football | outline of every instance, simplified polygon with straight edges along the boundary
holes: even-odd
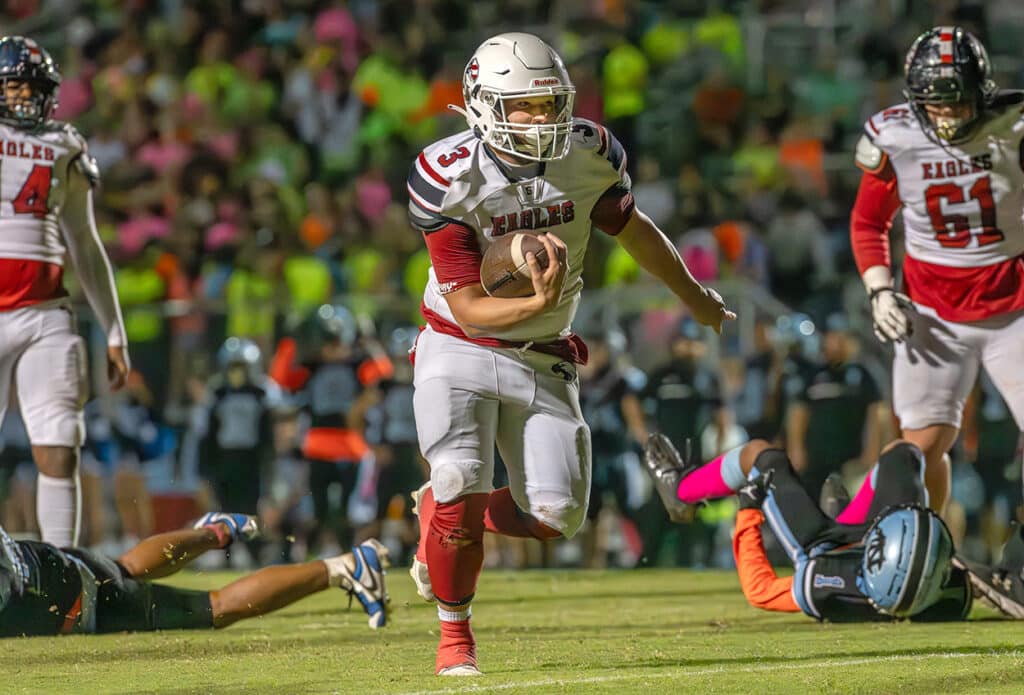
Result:
[[[546,248],[535,234],[519,232],[498,237],[486,249],[482,260],[480,273],[481,283],[489,296],[504,298],[514,298],[532,296],[534,291],[526,256],[527,252],[534,252],[542,269],[547,267],[548,263]]]

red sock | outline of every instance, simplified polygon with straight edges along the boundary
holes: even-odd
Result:
[[[510,488],[504,487],[490,493],[484,519],[484,525],[485,531],[510,537],[531,538],[542,540],[557,538],[561,536],[560,532],[544,524],[531,515],[520,510],[513,500]]]
[[[489,495],[482,493],[464,495],[449,503],[437,503],[431,517],[429,533],[426,538],[425,554],[433,591],[439,601],[449,606],[462,606],[472,601],[483,562],[483,551],[484,515]]]
[[[435,664],[435,672],[451,666],[469,663],[475,666],[477,664],[475,638],[471,629],[469,619],[458,621],[450,621],[442,619],[440,623],[440,630],[441,636]]]
[[[427,488],[420,498],[417,505],[417,513],[419,525],[419,543],[417,547],[415,555],[416,559],[422,563],[427,563],[425,547],[427,539],[429,535],[430,524],[435,508],[435,502],[431,486]]]

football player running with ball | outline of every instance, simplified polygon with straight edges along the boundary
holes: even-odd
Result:
[[[868,120],[855,156],[863,175],[851,219],[852,246],[871,304],[877,337],[895,343],[893,400],[904,438],[922,448],[927,459],[926,481],[932,508],[941,511],[949,498],[950,470],[945,455],[958,434],[966,398],[982,365],[1005,399],[1018,425],[1024,427],[1024,257],[1024,146],[1024,92],[999,92],[991,79],[991,67],[985,49],[975,37],[961,27],[936,27],[922,34],[911,47],[905,62],[907,103],[885,109]],[[894,214],[902,208],[905,231],[904,294],[895,290],[891,268],[888,232]]]
[[[723,320],[735,318],[717,293],[695,282],[670,240],[634,205],[623,148],[610,131],[595,123],[572,117],[575,90],[559,55],[538,37],[523,33],[507,33],[485,40],[469,61],[462,80],[468,129],[427,147],[415,160],[408,181],[411,223],[423,233],[433,264],[421,308],[427,323],[415,347],[414,404],[420,448],[431,467],[430,483],[419,493],[420,543],[412,571],[420,595],[438,602],[441,635],[435,667],[438,675],[479,675],[470,611],[482,565],[484,532],[542,539],[573,536],[585,518],[590,482],[591,459],[589,430],[580,412],[576,365],[586,362],[586,345],[569,330],[580,299],[583,258],[592,226],[613,237],[647,270],[664,282],[688,307],[698,321],[720,331]],[[488,297],[480,282],[482,254],[495,239],[518,230],[538,232],[549,262],[544,269],[532,252],[526,254],[535,294],[519,298]],[[492,490],[495,445],[499,450],[509,473],[510,487]]]
[[[67,256],[95,316],[106,337],[108,374],[113,389],[121,388],[128,373],[127,342],[110,264],[97,232],[93,212],[93,190],[99,179],[96,163],[86,152],[86,142],[73,126],[51,119],[61,77],[51,57],[32,39],[8,36],[0,39],[0,337],[0,420],[7,409],[11,388],[15,388],[38,470],[37,511],[42,540],[62,547],[76,544],[79,524],[78,450],[84,437],[83,404],[89,393],[84,341],[75,332],[75,321],[62,279]]]

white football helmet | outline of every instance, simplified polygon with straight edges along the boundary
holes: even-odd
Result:
[[[493,149],[532,161],[548,161],[563,158],[569,149],[575,91],[561,58],[549,45],[534,35],[523,33],[504,33],[484,41],[467,64],[463,79],[464,109],[455,105],[449,105],[464,115],[475,134]],[[513,124],[508,121],[504,100],[519,97],[550,96],[554,96],[556,117],[553,123],[526,125]]]

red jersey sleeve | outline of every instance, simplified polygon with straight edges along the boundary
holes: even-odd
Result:
[[[592,209],[590,217],[594,226],[607,234],[614,236],[619,234],[633,213],[636,204],[629,188],[618,183],[611,187],[601,196]]]
[[[881,169],[874,173],[864,171],[851,215],[850,228],[852,250],[858,269],[861,274],[868,268],[878,265],[891,266],[889,234],[893,218],[901,206],[895,174],[887,160]]]
[[[437,230],[423,234],[436,276],[443,293],[448,293],[466,286],[480,283],[480,267],[482,259],[482,252],[474,231],[468,226],[452,222]]]
[[[737,513],[735,533],[733,539],[734,556],[742,590],[749,603],[755,607],[767,610],[786,612],[801,612],[792,595],[792,577],[778,578],[767,558],[763,545],[760,527],[764,519],[763,514],[757,509],[742,509]]]

